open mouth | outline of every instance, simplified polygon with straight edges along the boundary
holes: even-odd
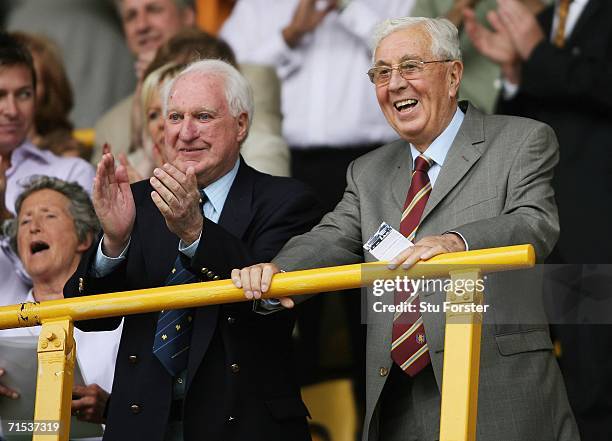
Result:
[[[31,254],[34,255],[38,253],[46,250],[50,248],[48,244],[46,242],[40,241],[35,241],[31,243],[30,248]]]
[[[404,100],[397,101],[393,104],[395,108],[395,109],[401,112],[408,110],[414,107],[418,104],[418,100],[414,99],[406,99]]]

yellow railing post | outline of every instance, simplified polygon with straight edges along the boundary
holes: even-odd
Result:
[[[43,322],[38,344],[38,370],[34,418],[36,422],[45,423],[46,427],[50,427],[54,423],[59,423],[59,430],[51,434],[49,430],[35,432],[32,441],[67,441],[69,437],[71,412],[71,403],[74,369],[76,353],[76,346],[73,336],[73,321],[67,317]]]
[[[479,269],[465,269],[450,272],[453,287],[464,287],[468,285],[470,289],[466,289],[461,293],[449,291],[446,300],[449,305],[446,314],[445,338],[442,389],[440,427],[440,441],[476,441],[476,428],[482,321],[482,312],[477,312],[477,307],[483,305],[483,292],[479,289],[481,280],[481,273]]]

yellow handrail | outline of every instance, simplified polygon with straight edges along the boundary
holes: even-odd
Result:
[[[73,378],[75,351],[72,331],[73,321],[126,315],[172,309],[246,301],[242,290],[235,288],[230,280],[223,280],[179,286],[172,286],[51,301],[0,307],[0,329],[43,325],[38,348],[39,367],[34,417],[36,421],[48,420],[61,422],[61,431],[53,435],[35,434],[32,441],[68,441],[70,422],[70,388]],[[477,279],[487,273],[533,267],[535,263],[535,254],[532,245],[515,246],[440,255],[425,262],[420,262],[407,271],[401,270],[390,271],[381,263],[350,265],[284,273],[276,275],[266,296],[275,298],[354,288],[369,285],[373,280],[401,276],[416,278],[430,278],[449,277],[462,280]],[[478,312],[458,313],[447,313],[440,428],[440,441],[475,441],[482,313]],[[460,295],[448,291],[447,298],[451,303],[470,303],[477,305],[483,302],[482,294],[473,290]]]
[[[0,329],[40,325],[43,321],[59,317],[70,317],[74,320],[84,320],[158,311],[162,309],[174,309],[246,301],[242,290],[235,288],[230,279],[186,285],[171,286],[49,301],[42,303],[30,303],[0,307]],[[407,272],[403,270],[389,271],[381,263],[360,264],[323,268],[277,274],[274,279],[266,296],[275,298],[354,288],[364,285],[376,278],[393,277],[397,275],[407,275],[414,278],[431,278],[448,276],[450,270],[463,266],[482,267],[483,273],[530,267],[536,262],[533,248],[529,245],[514,246],[445,254],[417,264]]]

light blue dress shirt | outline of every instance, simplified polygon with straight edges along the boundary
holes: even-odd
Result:
[[[444,131],[431,143],[424,153],[425,156],[434,161],[428,172],[428,174],[432,188],[433,188],[443,165],[446,157],[465,117],[464,113],[458,107],[451,121]],[[414,162],[421,153],[410,143],[410,148],[413,161],[413,170],[415,166]]]
[[[444,131],[433,141],[423,154],[425,156],[434,161],[428,171],[428,176],[433,189],[438,176],[444,164],[445,160],[457,134],[463,122],[465,116],[458,106],[451,121]],[[422,154],[410,143],[410,148],[412,156],[414,170],[416,158]],[[448,233],[453,233],[461,237],[465,245],[465,249],[469,251],[469,246],[465,238],[459,233],[455,231],[448,231]]]

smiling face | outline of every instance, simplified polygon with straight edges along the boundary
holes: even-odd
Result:
[[[18,215],[17,244],[19,255],[26,270],[33,280],[35,288],[38,283],[46,283],[59,280],[62,285],[66,282],[76,269],[81,255],[90,245],[91,237],[84,243],[79,242],[73,218],[69,210],[70,202],[68,198],[59,192],[48,189],[44,189],[35,192],[25,198],[21,205]]]
[[[189,166],[194,167],[199,186],[204,187],[217,180],[231,170],[239,156],[240,145],[247,135],[248,127],[248,116],[245,112],[235,117],[231,115],[224,91],[224,79],[218,74],[207,74],[192,72],[177,78],[169,95],[164,128],[165,142],[164,151],[166,159],[184,173]]]
[[[379,104],[388,122],[402,138],[411,143],[421,152],[425,151],[430,144],[446,128],[453,116],[457,106],[457,98],[463,65],[459,60],[450,62],[426,64],[423,71],[407,80],[401,77],[397,70],[393,70],[389,84],[376,87],[376,93]],[[421,26],[418,25],[396,31],[382,39],[375,52],[375,66],[392,66],[408,59],[413,60],[429,61],[441,59],[431,53],[431,38]]]
[[[35,106],[35,94],[32,82],[32,76],[28,67],[20,65],[13,66],[4,66],[0,67],[0,154],[6,155],[20,145],[25,139],[33,122]]]
[[[120,9],[124,30],[129,48],[136,55],[155,51],[184,27],[193,26],[195,20],[194,11],[190,8],[180,9],[173,0],[121,0]]]

